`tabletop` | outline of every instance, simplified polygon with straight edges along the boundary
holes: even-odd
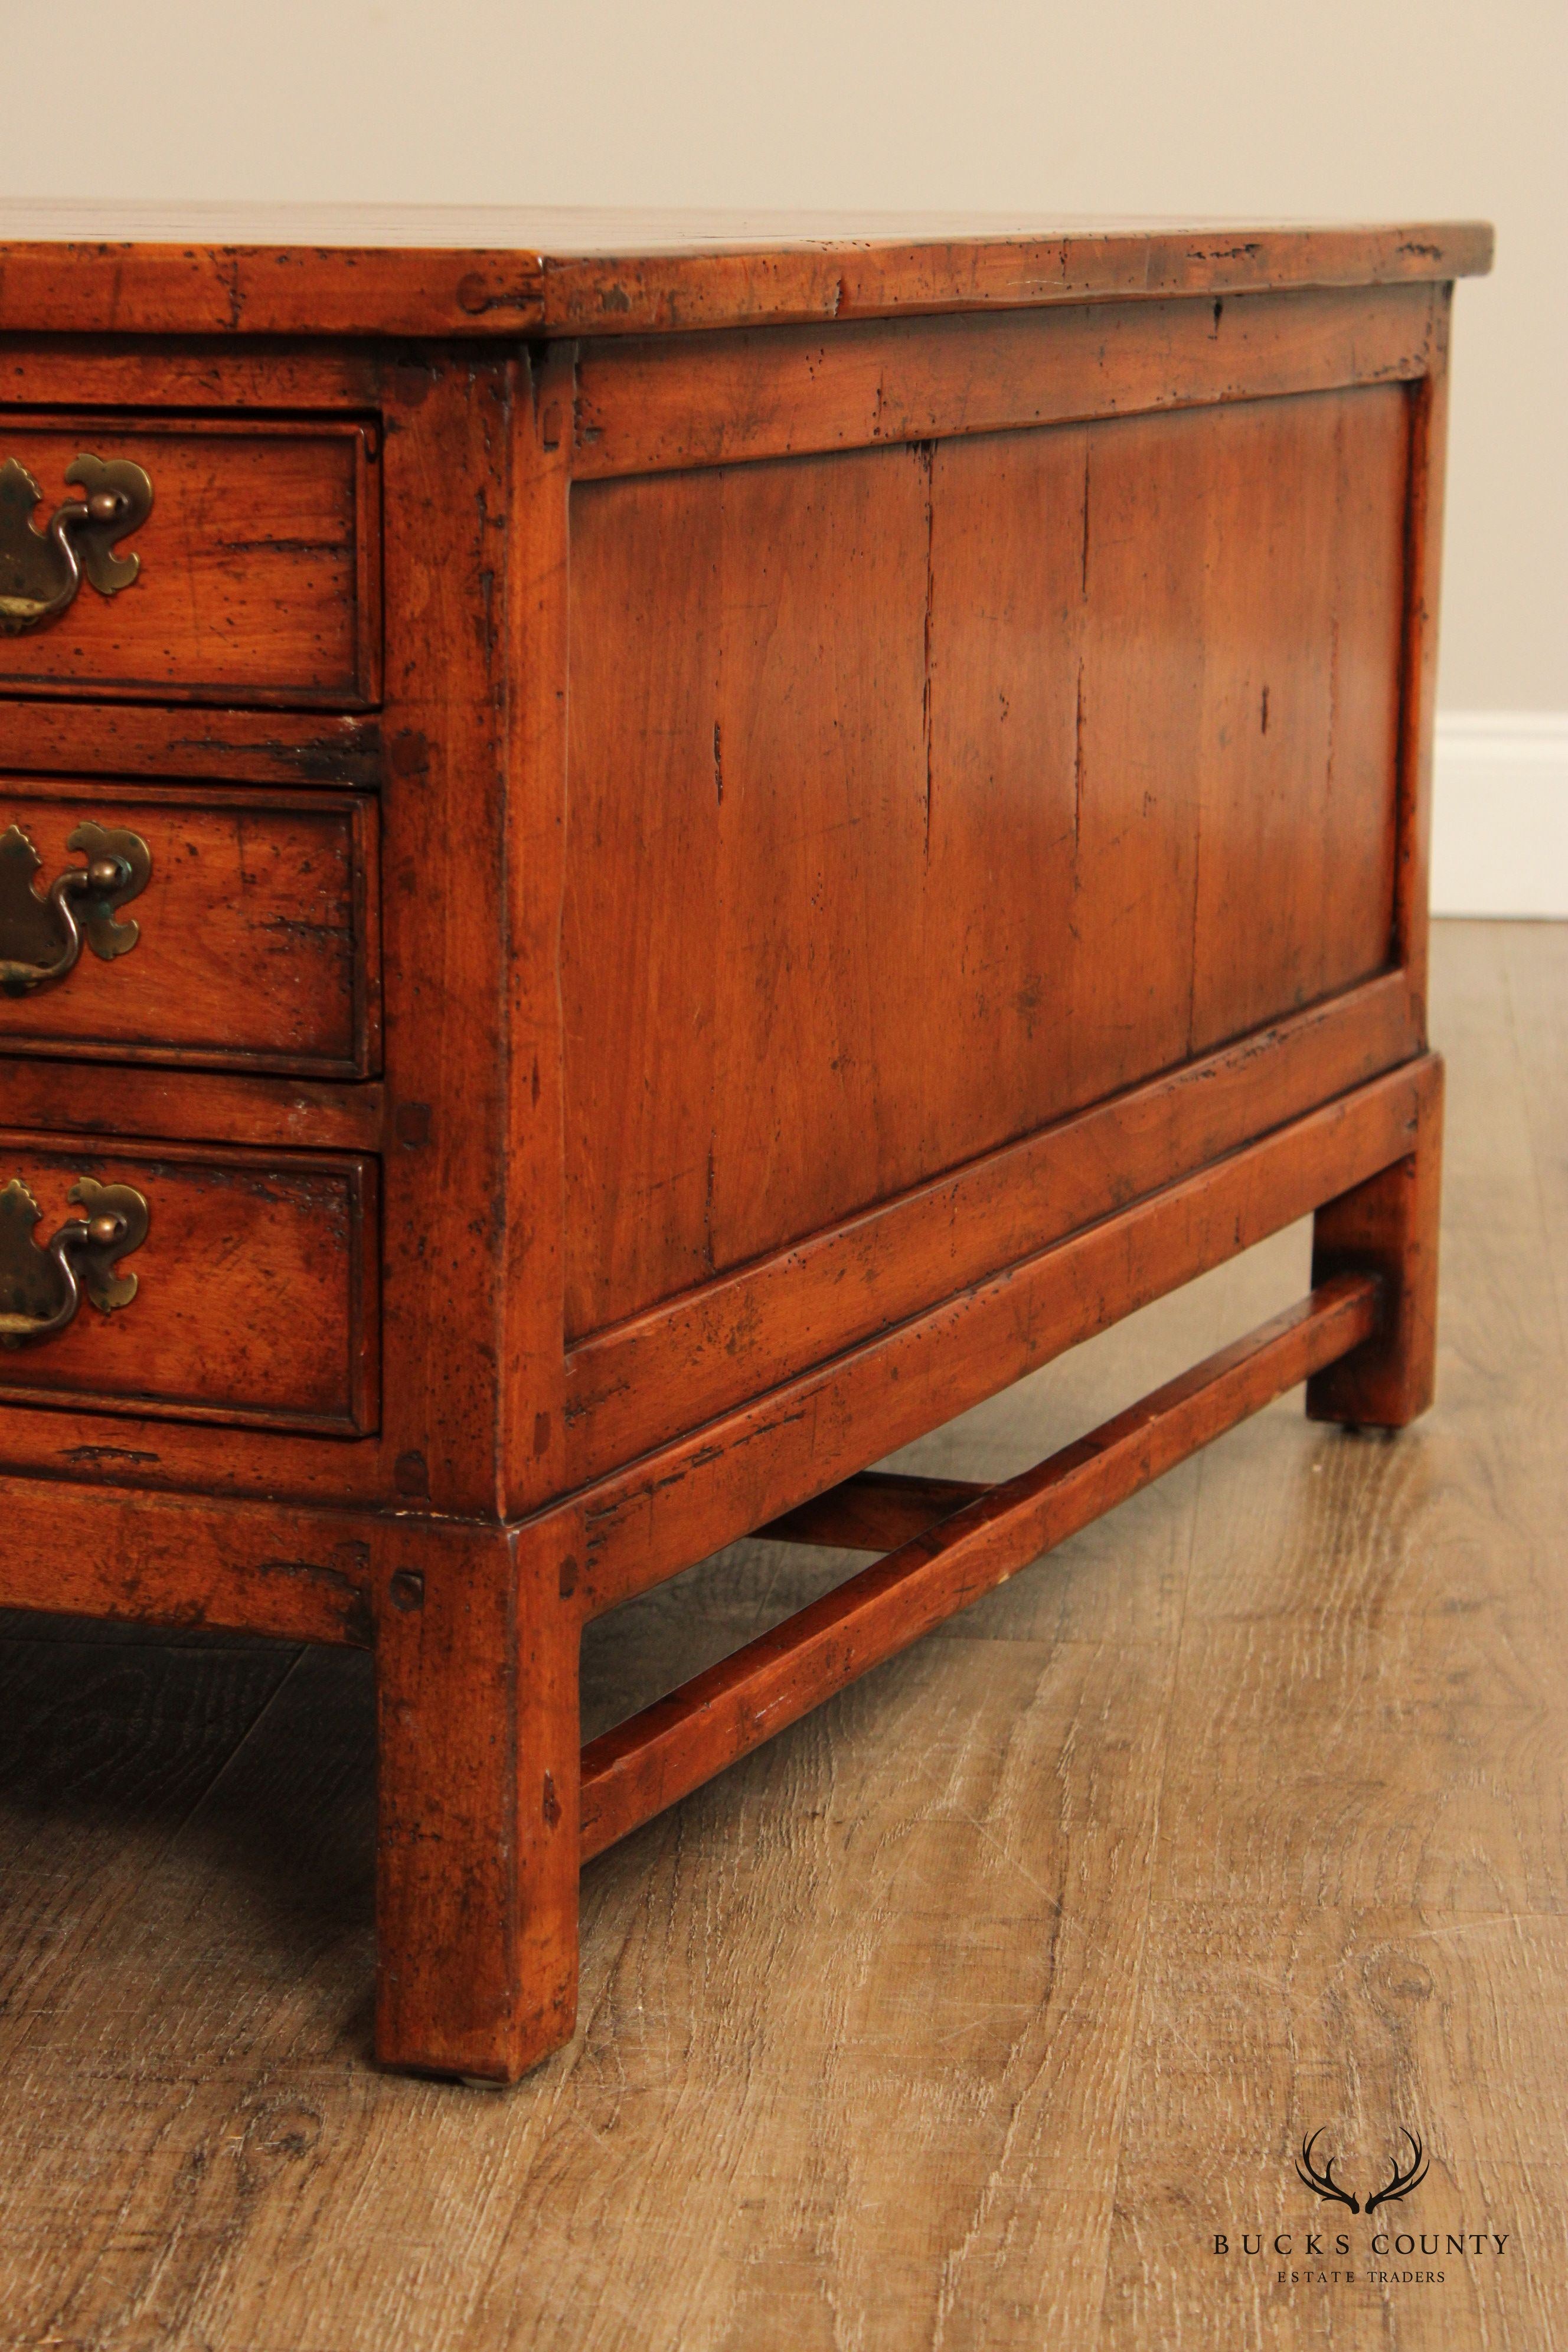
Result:
[[[1485,223],[1311,224],[902,213],[719,213],[450,206],[166,205],[15,201],[0,204],[0,331],[455,337],[606,335],[1175,295],[1230,295],[1279,288],[1391,284],[1478,274],[1489,268],[1493,234]]]

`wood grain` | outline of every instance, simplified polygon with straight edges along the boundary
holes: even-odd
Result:
[[[351,421],[293,425],[84,416],[58,424],[12,414],[0,418],[0,446],[40,484],[46,519],[65,496],[64,470],[79,450],[139,464],[153,482],[153,510],[133,537],[142,569],[136,581],[110,599],[84,585],[60,621],[39,632],[8,636],[0,651],[0,688],[84,696],[363,706],[379,699],[381,629],[379,607],[380,474],[375,436]]]
[[[123,762],[135,774],[377,787],[386,966],[398,979],[384,1030],[385,1083],[357,1088],[195,1072],[174,1076],[16,1057],[3,1070],[6,1119],[51,1133],[228,1146],[286,1172],[290,1151],[374,1154],[384,1213],[373,1292],[398,1370],[377,1435],[353,1444],[341,1419],[311,1435],[231,1427],[220,1438],[152,1410],[114,1414],[13,1403],[0,1419],[0,1451],[8,1467],[159,1490],[493,1514],[500,1497],[504,1271],[512,1244],[504,1168],[509,1075],[503,997],[508,571],[512,366],[386,352],[376,366],[322,352],[316,391],[324,399],[357,381],[379,411],[378,473],[385,472],[386,681],[381,721],[342,733],[328,718],[165,708],[129,723],[117,705],[39,727],[39,768],[76,774]],[[142,355],[150,398],[166,363],[192,398],[205,366],[237,407],[310,369],[299,354],[252,353],[249,380],[236,384],[220,355],[192,351]],[[62,353],[52,349],[38,363],[58,383]],[[318,419],[302,436],[328,436],[342,421]],[[531,969],[528,985],[547,997],[553,982]],[[329,1253],[311,1288],[333,1278]]]
[[[1314,1280],[1327,1279],[1352,1268],[1375,1273],[1384,1286],[1389,1308],[1382,1329],[1352,1356],[1321,1371],[1308,1386],[1308,1411],[1315,1417],[1388,1429],[1403,1428],[1430,1408],[1435,1394],[1443,1118],[1443,1066],[1439,1056],[1428,1064],[1418,1110],[1415,1151],[1378,1177],[1320,1208],[1314,1219]]]
[[[1415,286],[1358,294],[1310,292],[1167,301],[1152,311],[1139,301],[836,327],[824,331],[778,328],[584,343],[580,371],[573,471],[580,480],[985,433],[1424,377],[1435,332],[1432,289]]]
[[[679,1570],[682,1545],[729,1542],[963,1410],[1166,1291],[1220,1264],[1410,1151],[1426,1066],[1418,1060],[1125,1211],[965,1290],[942,1306],[635,1464],[560,1508],[546,1522],[590,1612],[600,1612]]]
[[[936,1525],[941,1519],[981,1498],[986,1488],[971,1481],[945,1480],[894,1472],[867,1471],[834,1486],[755,1531],[760,1539],[826,1546],[835,1549],[885,1552]]]
[[[389,1528],[342,1513],[323,1524],[321,1517],[243,1505],[214,1507],[207,1499],[168,1498],[153,1523],[145,1496],[79,1483],[62,1493],[62,1482],[8,1478],[0,1486],[7,1538],[0,1567],[0,1606],[78,1612],[99,1619],[101,1632],[144,1630],[148,1622],[169,1628],[245,1630],[279,1638],[370,1647],[376,1595],[387,1588],[395,1562],[385,1555]]]
[[[0,1881],[7,1998],[0,2009],[0,2341],[375,2352],[602,2352],[931,2344],[1061,2352],[1381,2345],[1389,2352],[1536,2352],[1568,2336],[1563,2112],[1568,1627],[1557,1560],[1564,1517],[1565,996],[1568,927],[1439,924],[1434,930],[1433,1012],[1449,1068],[1441,1340],[1436,1407],[1393,1444],[1308,1423],[1286,1399],[595,1864],[584,1874],[583,2023],[563,2056],[501,2100],[367,2069],[374,1741],[371,1661],[342,1651],[289,1652],[22,1640],[13,1618],[0,1650]],[[931,1474],[988,1481],[1051,1449],[1291,1295],[1307,1269],[1300,1226],[1114,1330],[914,1450]],[[1426,2132],[1435,2160],[1410,2225],[1509,2232],[1502,2261],[1465,2260],[1439,2288],[1289,2289],[1212,2256],[1214,2230],[1299,2231],[1319,2213],[1290,2168],[1304,2130],[1331,2122],[1360,2181],[1402,2108]],[[588,1629],[596,1731],[812,1599],[834,1556],[749,1544]]]
[[[427,1537],[412,1523],[383,1548],[377,1643],[377,2055],[384,2063],[508,2084],[569,2039],[575,2019],[578,1969],[578,1629],[527,1539],[441,1529]]]
[[[18,1127],[38,1128],[52,1125],[82,1135],[164,1138],[176,1127],[189,1140],[376,1150],[383,1144],[387,1126],[385,1094],[380,1084],[204,1073],[199,1089],[179,1070],[127,1063],[114,1066],[20,1055],[6,1066],[4,1081],[5,1115]]]
[[[1265,417],[1253,409],[1257,463],[1238,465],[1233,487],[1247,522],[1222,498],[1210,499],[1202,528],[1210,534],[1205,640],[1244,643],[1244,656],[1205,664],[1190,1038],[1194,1052],[1377,970],[1389,961],[1394,907],[1404,624],[1410,394],[1372,391],[1355,402],[1297,403]],[[1251,555],[1246,624],[1233,620],[1217,551],[1244,529]],[[1282,485],[1310,479],[1315,496],[1303,502]]]
[[[157,1150],[5,1132],[0,1135],[0,1167],[26,1184],[44,1214],[33,1242],[40,1246],[74,1211],[67,1196],[82,1177],[132,1186],[149,1203],[149,1234],[123,1270],[137,1274],[138,1293],[129,1305],[106,1315],[84,1303],[69,1328],[41,1348],[0,1358],[0,1397],[24,1405],[51,1399],[97,1408],[356,1433],[375,1428],[379,1396],[376,1165],[304,1153],[279,1162],[236,1151],[188,1147]]]
[[[1378,1277],[1342,1274],[1225,1351],[1218,1352],[1031,1470],[969,1496],[835,1591],[588,1747],[582,1757],[584,1857],[594,1856],[928,1632],[1290,1387],[1373,1337],[1381,1320]]]
[[[382,776],[381,728],[376,719],[332,714],[213,710],[0,700],[0,770],[22,774],[79,776],[98,767],[120,776],[361,788],[377,785]]]
[[[10,202],[0,217],[0,324],[11,331],[137,333],[433,336],[618,333],[764,320],[827,320],[1121,296],[1227,292],[1279,285],[1337,286],[1447,279],[1490,267],[1491,230],[1479,222],[1340,227],[917,215],[657,213],[454,207],[141,205]]]
[[[381,1161],[385,1214],[382,1279],[386,1349],[399,1376],[388,1383],[380,1493],[460,1517],[493,1517],[498,1502],[504,1276],[509,1245],[504,1156],[510,1075],[505,1036],[505,720],[512,373],[501,357],[481,366],[445,353],[389,381],[384,396],[387,777],[382,798],[383,933],[387,971],[400,975],[384,1025],[392,1143]]]
[[[153,862],[148,885],[126,911],[142,934],[129,955],[106,963],[85,950],[64,983],[0,1005],[0,1049],[138,1062],[346,1077],[371,1076],[379,1059],[381,976],[376,804],[366,796],[109,787],[73,782],[30,790],[0,779],[0,828],[19,825],[43,862],[34,895],[83,858],[66,844],[83,819],[139,833]],[[58,942],[58,925],[45,928],[44,941]]]
[[[147,1619],[376,1643],[379,1853],[377,2052],[386,2063],[505,2083],[573,2041],[578,1968],[578,1643],[584,1624],[1313,1210],[1363,1306],[1363,1260],[1393,1286],[1392,1329],[1341,1402],[1403,1419],[1429,1389],[1435,1193],[1417,896],[1430,576],[1436,294],[1475,236],[1357,231],[1217,241],[1187,228],[958,236],[931,222],[868,238],[648,234],[647,247],[471,248],[414,243],[168,255],[110,244],[116,339],[102,338],[87,256],[68,334],[35,318],[29,253],[0,241],[0,311],[19,448],[43,465],[89,432],[163,468],[137,590],[16,643],[13,700],[75,704],[10,771],[36,814],[78,788],[187,814],[221,930],[257,818],[279,850],[226,960],[243,965],[270,907],[310,934],[221,1025],[232,978],[187,948],[199,889],[154,908],[186,961],[156,982],[145,1034],[72,1026],[78,988],[5,1063],[12,1150],[37,1183],[111,1169],[157,1194],[136,1317],[71,1333],[16,1369],[0,1429],[17,1551],[0,1592]],[[1013,1568],[1042,1532],[1026,1479],[1005,1542],[994,1496],[915,1548],[914,1581]],[[712,436],[735,351],[695,337],[804,315],[833,267],[832,331],[770,344],[730,440]],[[140,2305],[115,2300],[116,2244],[78,2313],[83,2329],[132,2335],[183,2274],[206,2294],[204,2222]],[[1103,1458],[1139,1476],[1206,1412],[1187,1383],[1105,1436]],[[591,1406],[567,1360],[601,1340],[596,1376],[631,1336],[642,1403]],[[310,337],[223,351],[202,306],[217,282],[236,337],[312,298]],[[452,299],[508,335],[412,346]],[[373,1022],[376,825],[388,994],[378,1064]],[[277,1062],[266,1070],[138,1071],[137,1052]],[[592,348],[608,321],[633,337],[629,405]],[[1088,2028],[1102,2071],[1127,2051],[1130,1993]],[[864,1664],[923,1619],[889,1586]],[[713,1348],[689,1389],[675,1341],[695,1310]],[[966,2331],[963,2260],[932,2328]],[[573,463],[606,441],[618,473],[573,485]],[[1000,2204],[1033,2195],[1002,2147]],[[679,324],[674,366],[636,339]],[[384,1074],[357,1099],[321,1071]],[[1150,1625],[1179,1589],[1166,1553]]]
[[[563,1001],[558,978],[563,917],[571,674],[569,637],[570,494],[568,467],[576,353],[563,345],[517,367],[509,387],[511,553],[507,601],[509,660],[531,690],[510,698],[503,757],[507,779],[505,856],[506,1030],[509,1069],[506,1105],[507,1260],[504,1272],[503,1386],[497,1503],[502,1517],[519,1518],[569,1484],[566,1447],[563,1244],[565,1177]]]
[[[573,493],[571,761],[562,982],[566,1045],[567,1335],[575,1343],[1388,967],[1391,961],[1408,393],[1386,385],[1100,424],[590,484]]]
[[[1403,973],[1391,973],[1067,1119],[774,1255],[749,1264],[581,1344],[568,1356],[566,1390],[571,1484],[592,1479],[679,1431],[684,1419],[704,1418],[918,1311],[924,1304],[1065,1235],[1092,1217],[1103,1197],[1105,1167],[1115,1168],[1118,1202],[1127,1206],[1161,1176],[1198,1166],[1406,1058],[1419,1046]]]
[[[1398,841],[1395,902],[1395,939],[1398,960],[1409,971],[1416,1001],[1424,1003],[1427,956],[1432,768],[1436,708],[1438,611],[1446,472],[1451,289],[1445,291],[1435,314],[1432,367],[1412,396],[1410,489],[1406,523],[1404,686],[1400,712]]]

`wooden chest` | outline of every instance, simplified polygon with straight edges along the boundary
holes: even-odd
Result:
[[[579,1863],[1241,1416],[1302,1379],[1323,1417],[1400,1425],[1431,1393],[1441,1073],[1425,1035],[1426,845],[1450,281],[1488,265],[1489,235],[1473,226],[1258,231],[967,223],[737,225],[486,215],[76,220],[40,209],[0,227],[0,1602],[374,1645],[381,1698],[380,2053],[391,2063],[506,2081],[572,2031]],[[1116,1318],[1310,1211],[1318,1215],[1312,1297],[1027,1476],[988,1490],[878,1475],[882,1457]],[[584,1622],[761,1528],[881,1556],[832,1597],[580,1754],[576,1657]]]

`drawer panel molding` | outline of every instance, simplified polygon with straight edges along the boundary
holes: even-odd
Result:
[[[377,804],[366,796],[310,792],[37,783],[0,777],[0,1051],[351,1079],[374,1075],[379,1061],[379,943],[376,877]],[[120,911],[135,898],[134,921]]]
[[[353,1436],[373,1433],[377,1418],[376,1167],[371,1160],[306,1152],[266,1155],[187,1146],[105,1147],[56,1136],[0,1134],[0,1400]],[[99,1312],[67,1297],[78,1285]],[[118,1270],[134,1248],[135,1268]],[[37,1229],[53,1237],[40,1249]]]
[[[380,502],[377,429],[362,420],[203,420],[124,413],[62,421],[0,410],[0,692],[68,695],[72,700],[143,698],[342,709],[372,707],[380,697]],[[96,518],[92,501],[121,500],[125,510]],[[30,519],[39,502],[54,510],[41,535]],[[115,537],[134,533],[134,551],[115,552]],[[100,593],[76,593],[80,570]]]

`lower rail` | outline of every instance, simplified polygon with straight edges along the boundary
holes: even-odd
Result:
[[[758,1531],[780,1538],[852,1549],[896,1548],[826,1595],[583,1748],[582,1855],[586,1862],[1137,1491],[1193,1453],[1373,1336],[1379,1321],[1379,1286],[1373,1276],[1343,1276],[1317,1287],[1310,1297],[1021,1475],[992,1486],[865,1473]]]

